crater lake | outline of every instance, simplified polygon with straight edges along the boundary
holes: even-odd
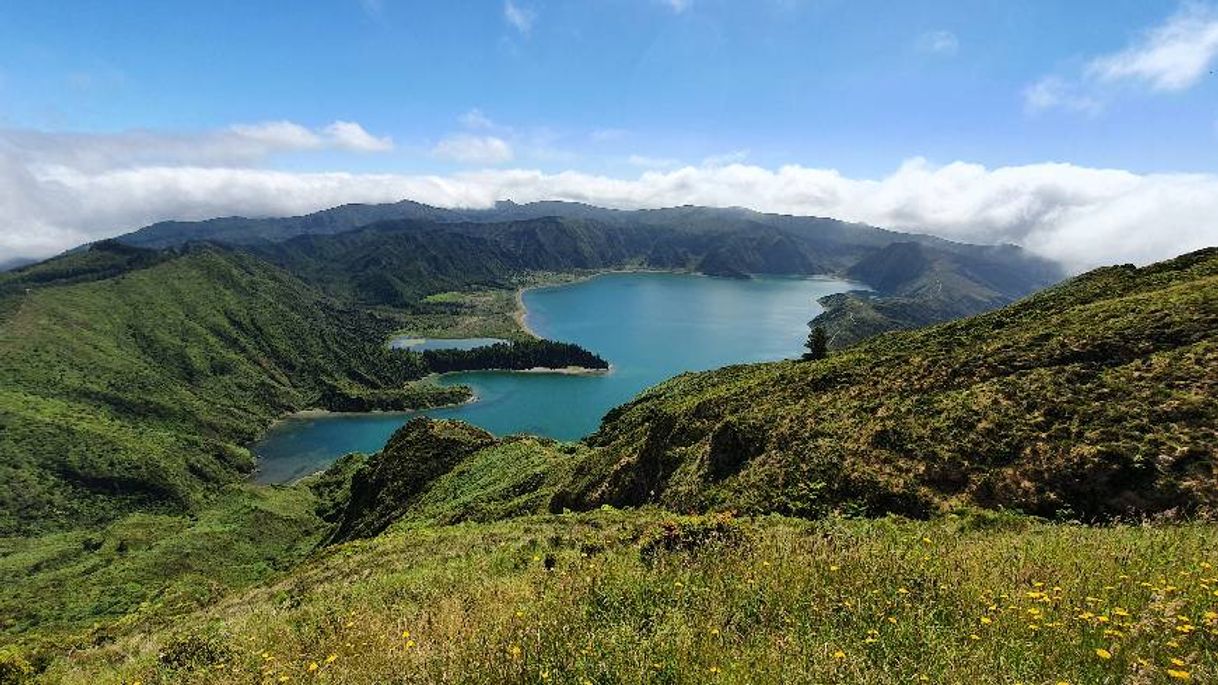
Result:
[[[829,294],[865,288],[859,284],[826,277],[760,276],[745,280],[685,274],[639,272],[605,274],[578,282],[526,290],[522,295],[528,327],[540,337],[578,344],[600,355],[613,366],[608,373],[583,375],[498,371],[461,372],[442,376],[436,381],[445,385],[469,385],[477,400],[460,406],[415,412],[301,415],[279,421],[251,448],[258,458],[258,482],[286,482],[323,468],[348,452],[377,452],[400,425],[417,415],[465,420],[498,435],[524,432],[565,440],[578,439],[596,430],[603,415],[646,388],[678,374],[735,364],[798,357],[808,333],[807,322],[823,310],[815,300]]]

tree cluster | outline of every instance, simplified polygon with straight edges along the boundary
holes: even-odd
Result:
[[[511,343],[500,343],[468,350],[429,350],[422,353],[423,360],[432,371],[442,373],[448,372],[493,369],[522,370],[534,368],[556,368],[577,367],[595,369],[608,369],[608,363],[597,355],[575,344],[543,340],[531,340]]]

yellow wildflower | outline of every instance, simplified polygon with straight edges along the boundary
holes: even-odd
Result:
[[[309,672],[313,672],[318,670],[320,665],[316,662],[311,662],[308,667],[307,669]]]
[[[1166,672],[1169,677],[1183,681],[1191,681],[1191,676],[1190,672],[1181,670],[1168,669]]]
[[[1101,648],[1097,648],[1095,651],[1096,656],[1102,660],[1108,660],[1112,658],[1112,654],[1107,649]]]
[[[839,650],[833,654],[833,658],[841,660],[846,658],[846,654],[843,651]]]

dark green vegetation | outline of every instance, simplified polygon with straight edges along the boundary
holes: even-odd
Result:
[[[511,343],[500,343],[468,350],[448,349],[428,350],[421,353],[424,362],[429,369],[439,373],[483,369],[525,370],[537,368],[561,369],[571,367],[587,369],[606,369],[610,366],[603,358],[575,344],[541,340],[524,340]]]
[[[1027,294],[1022,290],[1026,275],[1014,247],[994,247],[987,258],[934,249],[923,243],[910,241],[893,243],[853,264],[845,273],[847,277],[866,283],[874,288],[874,293],[858,292],[834,294],[820,300],[826,311],[816,318],[814,323],[826,329],[831,347],[841,348],[885,331],[912,328],[971,315],[1001,306],[1012,301],[1011,293]]]
[[[271,488],[235,485],[219,495],[210,507],[195,515],[136,513],[105,526],[29,538],[0,538],[0,645],[19,636],[34,663],[66,647],[84,647],[107,644],[125,630],[173,626],[172,617],[209,605],[232,590],[251,586],[289,569],[303,559],[325,530],[315,511],[318,501],[307,488]]]
[[[1091,520],[1162,513],[1193,514],[1218,509],[1218,250],[1207,250],[1142,269],[1115,267],[1095,271],[1009,307],[977,317],[916,331],[887,334],[819,360],[748,365],[677,376],[611,412],[585,446],[566,454],[540,443],[534,460],[547,468],[522,480],[517,466],[530,461],[519,456],[502,459],[502,441],[479,451],[468,443],[443,457],[445,445],[428,441],[421,422],[367,466],[378,473],[395,473],[387,464],[402,461],[411,496],[392,496],[393,510],[359,514],[379,522],[405,515],[422,488],[443,487],[449,502],[469,502],[469,511],[447,510],[443,520],[483,519],[479,512],[496,509],[485,494],[498,491],[508,500],[527,492],[531,512],[652,504],[676,511],[732,510],[751,514],[778,513],[814,518],[836,513],[928,517],[962,506],[1015,510],[1049,517]],[[480,484],[483,497],[453,496],[464,487],[434,475],[412,478],[411,450]],[[377,493],[364,492],[363,502],[378,502]],[[399,488],[391,477],[379,489]]]
[[[805,343],[806,352],[802,353],[802,359],[806,361],[810,361],[822,359],[827,355],[827,336],[822,325],[814,325]]]
[[[335,387],[387,391],[427,372],[416,357],[395,354],[378,344],[396,323],[335,302],[290,275],[247,256],[209,248],[192,249],[179,254],[151,253],[113,244],[100,244],[89,250],[0,276],[0,379],[0,481],[0,533],[47,530],[102,521],[131,510],[176,511],[196,507],[210,490],[252,470],[252,457],[242,446],[282,413],[314,406]]]
[[[193,239],[239,244],[333,294],[367,304],[414,308],[421,295],[482,285],[504,286],[519,272],[617,268],[686,270],[727,277],[743,277],[751,273],[788,274],[832,274],[856,279],[875,289],[873,294],[836,296],[826,301],[829,311],[823,320],[831,346],[841,346],[883,330],[913,327],[995,308],[1061,279],[1059,268],[1011,246],[983,247],[822,218],[765,214],[737,208],[682,207],[656,210],[620,211],[567,202],[501,203],[487,210],[448,210],[403,201],[392,205],[349,205],[306,216],[277,219],[226,218],[202,222],[170,222],[154,225],[118,239],[130,244],[159,247],[179,245]]]
[[[499,439],[464,423],[418,419],[406,424],[379,455],[345,457],[326,473],[289,488],[239,488],[188,526],[184,548],[169,534],[135,564],[121,564],[120,543],[146,514],[134,514],[103,529],[12,542],[0,565],[22,622],[10,626],[19,648],[0,663],[32,665],[47,682],[236,682],[317,679],[333,682],[912,682],[1204,682],[1218,670],[1217,541],[1212,523],[1093,527],[1047,523],[1010,510],[1068,518],[1201,514],[1218,504],[1218,249],[1151,266],[1101,269],[990,314],[915,331],[890,333],[812,361],[740,366],[674,378],[611,413],[587,444],[564,444],[523,435]],[[141,577],[188,578],[209,568],[202,562],[179,575],[165,549],[189,551],[204,541],[245,540],[230,575],[219,574],[205,599],[143,600]],[[650,506],[628,512],[607,508],[640,504],[683,510],[794,514],[819,521],[719,514],[677,517]],[[100,589],[49,599],[35,589],[76,583],[90,577]],[[845,520],[845,516],[887,513],[933,519]],[[114,566],[81,564],[93,553]],[[305,545],[328,540],[301,561]]]
[[[0,534],[37,532],[103,522],[130,511],[181,511],[195,509],[217,488],[251,472],[254,459],[243,446],[284,413],[315,407],[338,411],[398,410],[446,405],[469,400],[469,389],[413,382],[432,372],[491,367],[604,365],[598,357],[573,345],[527,340],[510,347],[438,356],[429,361],[419,354],[385,348],[382,341],[402,323],[402,316],[350,305],[253,256],[210,245],[156,252],[108,240],[77,252],[0,275],[0,478],[9,486],[0,491]]]
[[[678,510],[728,509],[820,516],[834,510],[927,516],[961,504],[1087,519],[1169,511],[1194,512],[1218,508],[1218,250],[1210,249],[1140,269],[1128,266],[1100,269],[995,312],[916,331],[879,336],[813,363],[782,362],[683,375],[647,391],[609,414],[588,443],[598,449],[581,465],[571,488],[559,494],[555,509],[652,503]]]
[[[308,217],[270,220],[223,219],[196,225],[196,236],[244,244],[240,248],[181,244],[187,224],[155,227],[0,275],[0,475],[13,486],[0,495],[0,532],[38,531],[104,521],[131,510],[189,510],[213,489],[240,477],[253,466],[242,446],[283,413],[314,406],[342,410],[397,409],[463,401],[468,393],[426,385],[405,385],[432,370],[569,365],[604,368],[604,361],[578,348],[522,340],[517,346],[425,358],[384,350],[380,344],[389,330],[436,318],[458,319],[461,303],[432,297],[437,294],[511,286],[530,273],[632,267],[699,270],[705,272],[857,273],[887,291],[899,292],[921,277],[901,259],[884,259],[900,234],[828,220],[692,207],[641,212],[617,212],[570,204],[505,205],[483,212],[451,212],[407,203],[389,206],[340,208]],[[1057,272],[1017,250],[963,245],[921,236],[906,236],[952,292],[979,289],[1001,293],[972,304],[988,307],[1047,283]],[[351,231],[352,225],[395,218]],[[159,251],[134,244],[170,246]]]
[[[333,539],[339,541],[376,535],[401,516],[420,492],[435,478],[450,470],[463,460],[482,449],[495,444],[496,440],[490,433],[465,423],[452,421],[433,421],[423,417],[410,421],[396,432],[379,455],[370,460],[352,474],[348,500]]]

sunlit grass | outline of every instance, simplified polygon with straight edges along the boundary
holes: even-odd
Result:
[[[594,683],[627,682],[977,682],[1028,683],[1209,682],[1218,670],[1218,530],[1209,524],[1099,528],[1043,524],[1012,518],[950,517],[936,522],[829,520],[817,524],[781,518],[751,520],[605,511],[592,514],[532,518],[492,524],[400,528],[376,539],[335,547],[273,587],[257,590],[181,622],[182,629],[129,635],[113,644],[76,653],[56,663],[46,675],[58,682],[98,682],[99,677],[160,682],[465,682]]]

